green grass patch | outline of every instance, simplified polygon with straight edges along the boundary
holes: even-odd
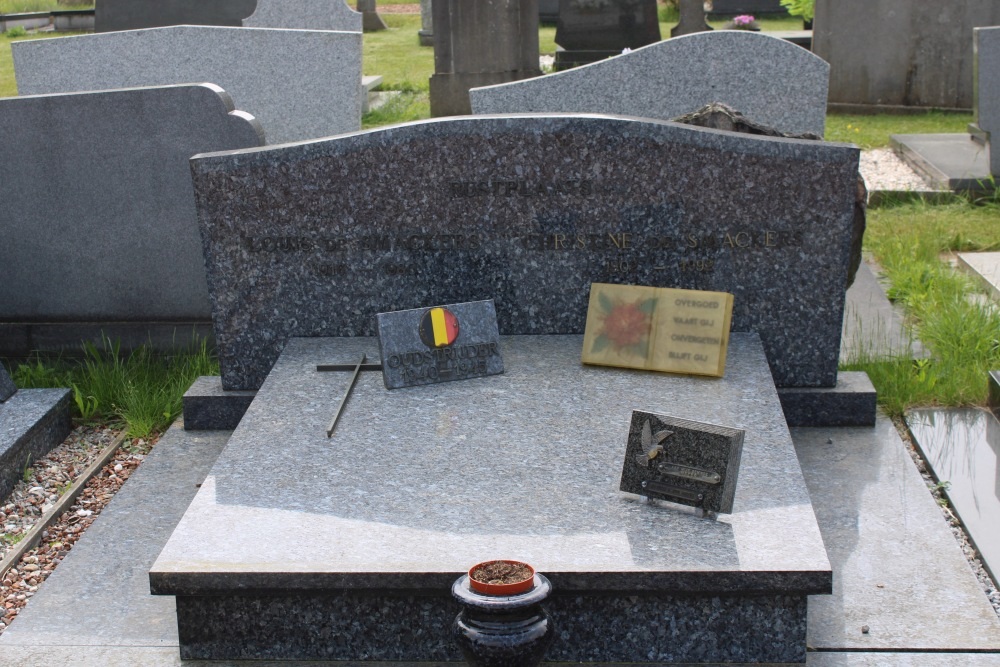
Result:
[[[418,33],[421,27],[420,15],[383,14],[382,17],[389,29],[371,33],[365,33],[363,47],[363,67],[365,75],[383,75],[382,90],[429,90],[429,77],[434,73],[434,55],[432,47],[419,46]]]
[[[947,260],[950,252],[1000,249],[1000,206],[994,203],[982,205],[959,201],[951,204],[934,206],[919,202],[903,203],[869,212],[865,245],[884,270],[892,286],[886,291],[890,299],[904,307],[909,325],[931,355],[926,359],[879,359],[876,355],[863,353],[843,366],[845,370],[865,370],[879,393],[879,402],[890,415],[899,415],[908,408],[927,405],[950,406],[984,405],[987,398],[987,372],[1000,367],[1000,310],[982,294],[980,286],[967,276],[953,268]]]
[[[79,9],[94,9],[94,2],[84,2],[79,4],[69,5],[60,5],[57,0],[0,0],[0,14],[13,14],[44,11]]]
[[[973,118],[972,113],[961,113],[937,111],[929,111],[915,114],[894,114],[866,115],[833,113],[827,115],[826,124],[825,139],[829,141],[854,143],[865,149],[880,148],[889,146],[889,135],[895,134],[956,133],[964,133]]]
[[[89,343],[84,346],[84,357],[74,360],[55,358],[37,357],[16,367],[11,375],[19,388],[67,387],[72,388],[75,418],[82,421],[114,422],[123,425],[131,437],[143,437],[166,428],[182,410],[182,395],[198,376],[219,374],[218,364],[203,338],[183,350],[169,355],[155,353],[148,345],[141,346],[128,354],[122,352],[119,344],[106,340],[101,347]]]

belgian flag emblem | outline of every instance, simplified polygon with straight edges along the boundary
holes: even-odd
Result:
[[[440,348],[453,344],[459,334],[459,321],[453,313],[446,308],[436,307],[426,312],[420,322],[419,331],[421,340],[430,348]]]

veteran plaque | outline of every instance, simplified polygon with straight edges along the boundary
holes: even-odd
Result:
[[[582,363],[720,377],[724,374],[734,296],[728,293],[678,289],[592,283],[582,354]]]
[[[635,410],[632,416],[620,486],[622,491],[720,513],[732,513],[733,504],[744,435],[743,430]]]
[[[487,300],[378,314],[376,317],[384,383],[388,389],[414,386],[500,374],[504,372],[495,307],[492,300]]]

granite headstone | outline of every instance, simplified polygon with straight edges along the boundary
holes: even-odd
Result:
[[[241,25],[241,21],[253,13],[258,0],[97,0],[95,7],[95,32],[106,32],[161,27],[176,25],[208,25],[237,27]]]
[[[434,41],[433,34],[433,15],[432,0],[420,0],[421,18],[421,29],[418,33],[419,42],[421,46],[433,46]]]
[[[555,40],[560,49],[556,52],[555,66],[557,70],[566,69],[619,54],[626,48],[635,49],[661,40],[656,0],[559,0],[559,12]]]
[[[720,102],[738,110],[752,120],[787,133],[811,132],[821,136],[824,132],[829,65],[811,53],[781,39],[746,31],[720,31],[694,34],[653,44],[601,62],[529,80],[474,89],[469,93],[475,114],[550,112],[580,112],[611,113],[669,120],[713,102]]]
[[[727,15],[750,14],[754,15],[765,14],[783,14],[787,13],[787,8],[782,5],[780,0],[714,0],[711,4],[711,13],[719,15]]]
[[[470,114],[469,90],[475,87],[519,80],[540,75],[537,0],[495,0],[491,2],[467,2],[463,0],[436,0],[432,3],[434,34],[435,72],[430,80],[430,100],[432,117]]]
[[[17,389],[6,369],[6,368],[0,365],[0,404],[6,401],[16,393]]]
[[[732,513],[744,437],[743,430],[681,418],[635,410],[632,415],[619,490],[715,512]]]
[[[373,32],[387,29],[387,26],[377,12],[376,0],[357,0],[357,10],[363,15],[363,28],[364,32]]]
[[[362,31],[362,14],[351,9],[344,0],[257,0],[256,11],[242,22],[243,27],[324,30],[358,32]]]
[[[830,102],[835,105],[860,106],[896,106],[970,109],[973,105],[973,28],[1000,25],[1000,3],[993,0],[816,0],[812,51],[830,64]]]
[[[321,137],[360,129],[361,107],[361,33],[311,30],[291,30],[190,26],[160,28],[17,42],[12,47],[19,94],[26,95],[112,89],[207,81],[223,87],[233,98],[237,106],[253,114],[264,127],[269,144]]]
[[[970,130],[973,137],[980,139],[981,143],[990,146],[990,173],[996,177],[1000,177],[1000,148],[992,150],[992,138],[1000,138],[1000,27],[989,28],[975,28],[974,33],[975,65],[974,70],[974,104],[975,118]]]
[[[478,117],[401,125],[367,133],[262,150],[198,156],[191,161],[225,389],[258,389],[289,336],[373,335],[373,316],[380,312],[479,299],[495,299],[501,334],[583,333],[591,282],[628,283],[734,293],[733,331],[759,331],[778,386],[834,386],[836,378],[850,248],[859,150],[852,146],[722,132],[648,120],[598,116]],[[366,173],[364,180],[337,175]]]
[[[0,215],[0,267],[0,322],[72,321],[95,322],[207,320],[210,310],[188,161],[192,154],[204,151],[256,147],[264,144],[261,127],[251,116],[233,109],[232,99],[216,85],[190,85],[0,99],[0,182],[5,187]]]
[[[392,389],[502,374],[504,369],[500,346],[495,307],[491,300],[378,314],[376,319],[385,388]]]

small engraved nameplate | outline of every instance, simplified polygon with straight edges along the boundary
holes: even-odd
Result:
[[[699,422],[676,417],[635,410],[632,415],[620,485],[622,491],[701,508],[711,512],[732,513],[744,435],[743,430]]]
[[[389,389],[415,386],[501,374],[505,371],[499,345],[499,335],[495,307],[491,300],[377,314],[376,318],[384,384]]]

